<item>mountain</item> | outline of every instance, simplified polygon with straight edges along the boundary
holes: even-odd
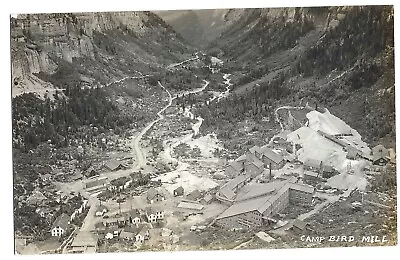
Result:
[[[173,29],[155,14],[150,12],[115,12],[111,13],[45,14],[32,14],[22,15],[11,19],[11,47],[13,90],[13,96],[24,91],[35,89],[56,87],[63,88],[72,82],[71,75],[80,82],[105,84],[128,75],[133,76],[148,72],[175,61],[182,60],[191,51],[183,41],[180,35],[175,33]]]
[[[220,36],[221,33],[228,24],[225,19],[225,14],[229,11],[226,9],[201,9],[197,10],[185,10],[163,11],[157,11],[156,13],[169,24],[179,33],[180,33],[185,40],[192,45],[199,48],[203,48],[215,39]]]
[[[372,144],[382,142],[393,147],[395,139],[394,76],[393,6],[347,6],[341,7],[247,9],[229,10],[225,17],[230,25],[225,28],[219,37],[209,45],[207,52],[220,58],[225,61],[224,70],[233,74],[234,93],[232,105],[240,101],[253,105],[248,108],[256,115],[266,110],[265,106],[283,104],[297,105],[306,103],[329,109],[356,129]],[[215,109],[211,116],[221,115],[221,111]]]

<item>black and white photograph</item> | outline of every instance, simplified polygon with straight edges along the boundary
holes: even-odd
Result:
[[[12,175],[14,254],[21,255],[112,253],[161,252],[230,250],[365,247],[397,246],[397,207],[394,5],[302,6],[300,1],[291,6],[167,10],[154,8],[145,10],[13,13],[9,15],[11,74],[7,76],[12,91],[3,93],[12,101],[10,110],[12,130],[6,138],[12,141],[12,172],[4,171],[4,175]]]

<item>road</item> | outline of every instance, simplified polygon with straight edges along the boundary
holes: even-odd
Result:
[[[157,113],[158,117],[158,118],[149,123],[133,140],[131,144],[135,153],[136,159],[136,164],[133,168],[135,169],[143,167],[146,165],[146,160],[145,155],[144,155],[140,146],[140,142],[143,136],[151,129],[153,125],[163,119],[165,117],[161,114],[172,105],[173,98],[169,91],[159,82],[158,81],[159,86],[160,86],[166,91],[169,96],[169,100],[168,104],[164,107]]]
[[[34,93],[38,94],[41,93],[47,93],[59,91],[61,92],[67,90],[64,88],[52,88],[46,87],[48,88],[42,88],[31,90],[25,90],[25,91],[18,88],[13,88],[12,98],[13,97],[14,98],[18,96],[23,94]],[[140,76],[130,77],[132,76],[127,76],[121,79],[117,80],[116,80],[105,85],[100,86],[100,88],[108,87],[113,84],[119,83],[127,79],[140,79],[150,77],[153,75],[143,75],[141,72],[137,71],[136,72],[141,75]]]
[[[198,54],[196,54],[196,57],[185,60],[181,62],[168,65],[167,68],[170,68],[168,69],[181,65],[190,61],[197,60],[199,59]]]
[[[64,91],[67,89],[61,88],[39,88],[41,89],[31,90],[22,91],[24,90],[14,90],[13,93],[13,98],[23,94],[34,93],[42,93],[53,92],[60,91]]]
[[[281,128],[282,133],[285,130],[283,126],[283,124],[280,119],[279,116],[278,111],[282,109],[297,109],[299,110],[307,108],[304,106],[280,106],[282,107],[278,107],[275,111],[274,113],[275,115],[275,119],[279,124]]]

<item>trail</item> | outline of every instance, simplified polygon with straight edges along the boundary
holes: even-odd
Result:
[[[21,95],[25,94],[34,93],[38,94],[42,93],[51,92],[62,91],[66,91],[66,89],[64,88],[41,88],[39,89],[29,90],[25,90],[17,89],[13,90],[12,97],[14,98]],[[108,83],[106,85],[102,85],[98,88],[100,88],[108,87],[114,84],[119,83],[126,80],[127,79],[138,79],[150,77],[153,75],[144,75],[140,72],[138,71],[134,71],[136,72],[141,75],[139,76],[134,76],[136,77],[128,76],[127,76],[121,79]],[[87,88],[89,87],[82,87],[82,89]],[[91,88],[90,86],[89,89]]]
[[[188,59],[178,63],[171,64],[167,66],[168,69],[181,65],[190,61],[197,60],[199,59],[198,55],[196,52],[196,57]]]
[[[13,94],[13,98],[14,98],[21,95],[25,94],[34,93],[44,93],[49,92],[64,91],[67,89],[63,88],[40,88],[42,89],[30,90],[22,91],[15,93],[16,92],[15,90]]]
[[[281,132],[283,132],[285,130],[283,126],[283,124],[280,119],[279,116],[278,111],[282,109],[296,109],[298,110],[305,109],[305,106],[280,106],[282,107],[278,107],[275,111],[274,113],[275,115],[275,119],[279,124],[281,128]]]
[[[310,211],[300,215],[299,217],[298,215],[298,219],[303,220],[303,221],[308,218],[322,210],[326,206],[339,200],[339,196],[332,196],[331,198],[327,198],[327,200],[317,205]]]
[[[107,83],[105,86],[103,85],[99,88],[108,87],[113,84],[119,83],[126,80],[127,79],[140,79],[148,77],[149,77],[153,76],[149,74],[150,75],[144,75],[140,72],[137,72],[142,75],[140,76],[133,77],[131,76],[127,76],[121,79],[113,81],[114,82]]]
[[[352,71],[355,67],[355,64],[353,67],[343,72],[339,75],[334,78],[328,82],[320,86],[320,87],[324,87],[330,84],[338,79],[342,77],[346,74]]]

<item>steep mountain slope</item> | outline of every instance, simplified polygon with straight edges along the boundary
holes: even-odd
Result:
[[[228,24],[225,19],[225,14],[229,11],[226,9],[201,9],[197,10],[186,10],[164,11],[155,12],[169,24],[179,33],[180,33],[185,40],[194,46],[202,48],[217,38]]]
[[[69,70],[75,70],[76,81],[91,84],[95,83],[105,84],[114,79],[119,79],[126,75],[138,75],[137,70],[144,73],[158,68],[163,64],[168,64],[182,59],[189,51],[179,35],[175,33],[173,29],[155,14],[148,12],[117,12],[111,13],[48,14],[41,14],[19,15],[17,19],[11,18],[11,42],[13,93],[17,95],[20,91],[44,87],[50,87],[51,83],[61,89],[71,82]],[[50,75],[58,75],[57,80],[51,80]],[[68,70],[65,76],[64,70]]]
[[[362,6],[356,7],[283,8],[267,9],[246,9],[230,10],[226,15],[226,19],[232,23],[210,46],[208,52],[216,55],[226,61],[224,70],[233,74],[234,93],[225,105],[219,104],[217,109],[213,109],[209,117],[219,116],[219,123],[222,116],[245,119],[241,113],[248,110],[247,116],[260,119],[266,116],[274,117],[273,113],[275,106],[289,104],[298,105],[307,103],[330,109],[333,113],[346,121],[372,144],[380,142],[393,147],[395,141],[394,78],[393,11],[391,6]],[[228,111],[224,108],[238,103],[244,105]]]

